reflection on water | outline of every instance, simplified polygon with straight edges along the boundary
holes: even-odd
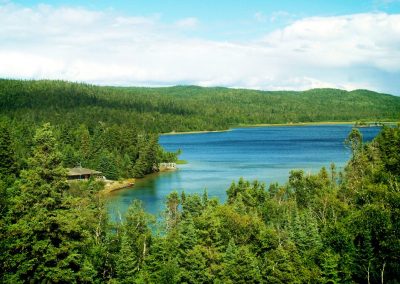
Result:
[[[165,197],[172,191],[192,193],[202,193],[206,188],[210,196],[218,197],[221,201],[225,201],[225,192],[231,183],[241,177],[251,180],[257,179],[266,183],[277,182],[286,182],[290,169],[304,169],[305,171],[316,172],[323,166],[328,167],[332,161],[340,168],[344,165],[349,156],[349,152],[345,147],[343,142],[351,129],[351,125],[321,125],[317,126],[291,126],[273,127],[239,128],[228,132],[175,135],[160,136],[160,143],[169,151],[184,150],[180,158],[189,162],[184,165],[178,165],[180,170],[152,175],[138,181],[134,187],[118,191],[112,194],[109,200],[109,211],[113,218],[117,217],[117,212],[124,213],[134,198],[142,200],[146,210],[151,213],[158,214],[163,210]],[[371,140],[379,131],[379,127],[361,128],[365,141]]]

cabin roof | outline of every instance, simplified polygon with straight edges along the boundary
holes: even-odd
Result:
[[[68,176],[72,176],[89,175],[94,175],[101,174],[101,172],[85,168],[79,167],[75,167],[77,168],[68,168]]]

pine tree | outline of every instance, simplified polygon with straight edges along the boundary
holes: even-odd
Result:
[[[4,124],[0,122],[0,221],[5,214],[7,210],[9,194],[9,187],[14,181],[17,174],[17,167],[15,159],[15,155],[12,141],[10,133],[8,127]]]
[[[91,280],[94,272],[89,261],[84,255],[84,251],[89,244],[87,228],[83,227],[86,222],[82,214],[82,210],[73,206],[74,200],[65,193],[68,187],[66,179],[66,172],[61,163],[61,155],[57,148],[56,141],[50,125],[46,123],[42,128],[38,129],[34,138],[33,156],[28,161],[28,169],[21,172],[21,181],[17,186],[20,192],[12,200],[13,206],[10,211],[10,220],[13,224],[8,227],[7,234],[7,272],[5,276],[5,282],[18,283],[22,280],[28,282],[83,282]]]
[[[350,149],[351,150],[353,159],[356,158],[360,151],[362,147],[362,135],[360,131],[356,128],[353,128],[351,132],[349,134],[345,141],[345,143]]]
[[[91,144],[89,131],[85,125],[81,125],[78,130],[79,140],[79,152],[81,159],[80,163],[81,162],[85,164],[88,162],[90,153]]]
[[[261,274],[258,260],[257,259],[247,246],[236,246],[232,239],[231,239],[228,244],[223,261],[224,261],[224,265],[223,278],[225,283],[261,283]]]
[[[139,271],[138,259],[135,253],[132,248],[132,241],[126,233],[122,235],[121,244],[121,248],[118,255],[117,254],[116,270],[118,277],[120,283],[134,283],[136,278]]]
[[[101,154],[99,162],[97,167],[104,175],[107,179],[113,180],[117,180],[119,177],[118,171],[115,160],[113,154],[109,153],[106,149]]]
[[[187,251],[191,249],[196,245],[198,240],[198,236],[192,216],[190,214],[185,217],[185,220],[180,223],[178,227],[178,241],[179,243],[177,248],[181,256],[184,258],[185,255]]]
[[[171,230],[176,227],[179,221],[180,217],[180,211],[179,213],[178,207],[180,203],[179,194],[176,192],[172,192],[167,196],[166,205],[166,222],[167,230]]]
[[[17,174],[17,168],[13,146],[13,145],[9,129],[2,122],[0,125],[0,179],[11,178]]]
[[[158,141],[158,136],[156,135],[150,135],[148,139],[148,143],[146,151],[147,165],[146,170],[146,174],[150,173],[154,171],[154,169],[158,167],[158,162],[157,158],[159,146]]]
[[[143,177],[146,173],[147,175],[147,162],[146,149],[140,149],[139,152],[139,156],[137,160],[136,159],[135,164],[133,168],[133,173],[135,177]]]
[[[190,249],[187,252],[183,257],[181,263],[182,269],[181,282],[186,283],[212,283],[213,277],[210,272],[210,267],[209,262],[206,256],[210,248],[203,247],[199,245],[195,245]]]
[[[139,269],[148,253],[149,247],[151,240],[151,231],[149,225],[154,222],[154,218],[144,211],[141,201],[135,200],[130,206],[126,215],[126,219],[124,224],[124,228],[125,232],[129,239],[132,243],[132,249],[136,256],[138,265],[137,268]]]
[[[329,284],[335,284],[340,283],[340,279],[338,275],[338,269],[339,255],[336,254],[331,251],[332,250],[328,250],[323,253],[321,257],[322,259],[322,283]]]

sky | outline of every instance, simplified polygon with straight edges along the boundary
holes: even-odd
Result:
[[[14,1],[0,0],[0,77],[20,79],[58,79],[103,85],[143,86],[199,85],[270,90],[302,90],[325,87],[339,88],[348,90],[365,89],[400,95],[400,0],[343,0],[339,1],[305,0],[301,1],[237,0],[179,0],[115,1],[93,0],[82,1],[42,0]]]

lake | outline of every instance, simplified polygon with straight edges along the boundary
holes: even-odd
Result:
[[[162,135],[159,140],[161,145],[169,151],[175,151],[179,149],[183,151],[179,159],[186,160],[189,164],[179,165],[178,171],[153,174],[137,181],[134,187],[117,191],[111,194],[108,204],[109,211],[113,219],[120,214],[124,214],[132,200],[137,199],[142,200],[147,213],[159,214],[164,208],[164,202],[167,195],[172,191],[191,193],[203,193],[206,188],[210,197],[218,197],[221,201],[225,201],[225,192],[232,182],[237,180],[241,177],[251,180],[257,179],[268,184],[272,182],[285,183],[291,169],[303,169],[307,172],[317,172],[323,166],[329,168],[331,162],[335,163],[338,168],[342,168],[351,154],[343,142],[351,130],[351,125],[316,125],[314,126],[285,126],[242,128],[232,129],[231,131],[190,134]],[[360,128],[365,142],[373,139],[379,131],[379,127]]]

